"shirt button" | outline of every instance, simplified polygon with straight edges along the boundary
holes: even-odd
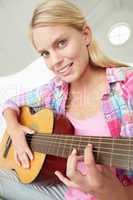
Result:
[[[107,114],[106,116],[107,120],[111,120],[111,114]]]

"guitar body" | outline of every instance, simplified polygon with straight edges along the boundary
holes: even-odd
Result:
[[[66,163],[66,159],[44,154],[45,153],[33,152],[34,157],[33,161],[31,161],[29,169],[25,169],[22,167],[17,165],[14,160],[14,154],[13,145],[11,144],[9,148],[6,156],[4,156],[5,150],[7,146],[8,141],[9,137],[7,130],[4,134],[2,141],[0,145],[0,169],[11,169],[15,170],[21,182],[27,184],[25,183],[30,183],[34,181],[43,180],[48,183],[57,182],[57,178],[54,174],[55,171],[58,170],[65,174]],[[20,121],[21,124],[30,128],[34,130],[39,133],[44,134],[46,133],[50,135],[53,134],[63,134],[61,133],[68,135],[68,134],[73,135],[74,133],[74,129],[70,122],[63,115],[54,113],[52,110],[48,109],[43,109],[33,114],[31,112],[29,107],[25,106],[21,108]]]

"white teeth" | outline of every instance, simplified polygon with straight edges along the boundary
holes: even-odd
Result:
[[[67,69],[73,64],[68,64],[70,65],[66,65],[66,67],[65,67],[61,70],[58,72],[63,73],[66,71],[67,71]]]

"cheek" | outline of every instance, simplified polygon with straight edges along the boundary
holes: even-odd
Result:
[[[43,58],[44,59],[44,63],[49,70],[53,71],[52,66],[50,62],[50,61],[47,60]]]
[[[67,51],[67,54],[69,58],[74,59],[75,59],[79,58],[80,54],[80,50],[79,49],[75,47],[75,49],[73,46],[71,49],[70,47]]]
[[[79,60],[84,60],[85,56],[89,53],[88,52],[86,47],[82,42],[78,44],[75,49],[75,58],[77,58]]]
[[[78,44],[76,40],[76,43],[75,41],[73,42],[64,49],[64,56],[67,56],[69,58],[74,59],[79,57],[81,50],[82,46],[81,48],[82,45],[80,41]]]

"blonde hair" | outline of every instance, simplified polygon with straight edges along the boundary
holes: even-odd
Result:
[[[32,30],[32,29],[38,27],[50,26],[61,25],[71,26],[81,32],[82,32],[83,28],[86,23],[86,20],[81,11],[77,6],[66,0],[46,0],[41,4],[34,10],[30,26],[30,33],[32,39]],[[92,65],[103,67],[113,66],[118,67],[127,66],[124,64],[116,61],[106,56],[103,52],[94,38],[92,38],[92,40],[88,48],[89,54],[89,63],[90,61]],[[33,38],[32,40],[33,46],[34,44]]]

